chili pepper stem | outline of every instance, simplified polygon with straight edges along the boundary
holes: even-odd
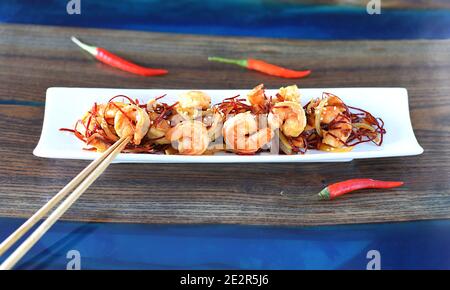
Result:
[[[330,198],[330,193],[328,189],[328,187],[325,188],[321,191],[318,193],[319,198],[323,200],[329,200]]]
[[[237,65],[248,68],[248,61],[245,59],[231,59],[219,57],[208,57],[208,60],[217,62],[233,64]]]
[[[82,42],[78,39],[72,35],[71,40],[81,48],[89,53],[94,56],[98,55],[97,54],[97,47],[89,45],[86,44]]]

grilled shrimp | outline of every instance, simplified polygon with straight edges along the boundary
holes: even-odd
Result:
[[[148,115],[146,111],[138,106],[132,104],[128,104],[116,113],[114,120],[114,127],[117,134],[120,137],[132,135],[133,137],[132,142],[136,145],[140,145],[141,141],[146,135],[149,129],[150,124],[150,120]]]
[[[323,137],[322,142],[335,148],[339,148],[344,146],[352,131],[351,119],[347,116],[347,108],[343,101],[338,97],[328,93],[326,98],[314,100],[307,106],[308,118],[308,124],[314,127],[319,135]]]
[[[268,127],[261,129],[258,128],[258,123],[257,116],[249,112],[240,113],[226,121],[223,126],[223,134],[226,145],[227,143],[227,148],[237,153],[246,154],[252,154],[259,150],[263,146],[271,141],[272,137],[272,130]]]
[[[221,137],[222,135],[222,131],[224,116],[215,108],[211,108],[204,112],[205,113],[202,119],[203,124],[207,127],[208,133],[209,136],[211,141],[213,141]]]
[[[352,126],[351,121],[349,117],[339,113],[331,123],[329,123],[328,130],[323,132],[323,136],[322,143],[329,145],[336,148],[339,148],[344,146],[352,131]]]
[[[297,86],[295,85],[290,85],[292,86],[282,87],[280,88],[278,92],[278,96],[279,100],[277,101],[290,101],[300,103],[300,94]]]
[[[85,137],[86,144],[95,148],[99,152],[104,152],[109,148],[110,144],[104,137],[97,133],[91,134],[93,135],[88,136],[88,131],[92,132],[100,120],[101,119],[90,111],[89,110],[82,118],[82,119],[77,122],[75,126],[75,130]],[[114,135],[116,139],[118,137]]]
[[[170,127],[170,122],[171,121],[160,118],[160,114],[159,114],[155,112],[150,112],[148,113],[150,120],[151,124],[147,134],[147,137],[153,142],[157,144],[170,144],[170,140],[166,137],[166,133],[170,130],[171,126]]]
[[[268,116],[268,122],[272,129],[276,129],[281,128],[281,130],[286,136],[291,137],[296,137],[300,135],[303,131],[307,123],[306,116],[304,111],[300,103],[291,101],[284,101],[275,104]]]
[[[190,91],[179,96],[178,103],[176,107],[177,112],[183,116],[187,119],[195,119],[201,115],[202,110],[205,110],[209,108],[211,104],[211,100],[210,96],[203,92],[199,91]]]
[[[268,102],[265,96],[264,86],[265,85],[261,84],[254,88],[247,94],[247,98],[251,105],[253,109],[252,111],[255,113],[260,113],[264,112],[265,109]]]
[[[76,128],[82,135],[86,136],[86,131],[88,130],[92,131],[95,126],[99,126],[104,131],[106,136],[112,141],[116,141],[120,138],[118,138],[114,128],[114,120],[115,116],[119,110],[118,108],[124,107],[128,104],[121,102],[112,102],[105,104],[95,104],[92,109],[83,116],[81,120],[82,121],[77,124]]]
[[[147,135],[148,139],[156,144],[170,144],[170,140],[166,136],[166,134],[171,127],[171,123],[169,119],[163,118],[162,114],[167,114],[164,110],[164,106],[156,101],[158,99],[151,99],[147,104],[147,111],[149,116],[150,122],[150,126]]]
[[[116,115],[120,108],[124,108],[127,104],[120,102],[110,102],[110,103],[98,105],[98,109],[97,120],[107,137],[114,141],[116,141],[119,139],[115,130],[114,125],[114,120]]]
[[[187,120],[178,124],[167,132],[166,136],[172,143],[174,148],[177,148],[179,153],[185,155],[201,155],[207,150],[210,140],[206,126],[202,122],[194,120]]]
[[[106,150],[111,144],[119,139],[114,128],[114,121],[115,115],[118,111],[118,109],[127,105],[122,102],[112,102],[107,104],[96,104],[83,116],[81,120],[76,123],[75,130],[80,134],[86,137],[86,143],[91,146],[97,149],[97,151],[102,152]]]

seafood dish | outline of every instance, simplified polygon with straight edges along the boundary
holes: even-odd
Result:
[[[349,152],[358,144],[371,142],[374,146],[381,146],[386,133],[383,120],[374,116],[368,111],[345,104],[338,96],[324,91],[321,98],[311,99],[302,106],[300,91],[296,85],[282,87],[273,95],[266,94],[263,83],[254,88],[245,96],[227,96],[219,103],[212,104],[210,96],[203,91],[188,91],[180,94],[175,103],[164,103],[165,95],[155,97],[146,102],[123,95],[114,96],[107,103],[95,103],[75,124],[72,128],[60,128],[61,131],[70,132],[85,144],[85,150],[102,152],[122,137],[130,136],[131,140],[122,153],[135,153],[185,155],[210,155],[220,152],[232,152],[239,155],[251,155],[266,151],[275,154],[304,154],[311,150],[318,150],[330,152]]]

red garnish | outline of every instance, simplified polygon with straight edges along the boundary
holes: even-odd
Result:
[[[241,95],[236,95],[236,96],[229,98],[224,99],[221,103],[215,105],[220,112],[225,116],[225,118],[230,114],[236,115],[237,114],[253,110],[251,106],[244,103],[245,99],[239,99],[237,98]]]
[[[124,98],[128,100],[131,104],[136,105],[136,102],[129,97],[125,95],[117,95],[113,97],[107,102],[110,103],[115,99],[118,98]]]

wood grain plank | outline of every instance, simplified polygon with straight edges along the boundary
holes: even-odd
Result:
[[[28,217],[87,165],[87,161],[40,159],[31,154],[40,134],[44,108],[26,102],[43,102],[46,88],[51,86],[150,88],[248,88],[263,81],[270,87],[277,87],[288,82],[232,67],[208,63],[204,57],[210,54],[232,56],[247,55],[254,51],[254,57],[274,59],[281,64],[312,67],[315,75],[299,83],[305,87],[378,86],[406,86],[410,94],[411,118],[419,141],[426,151],[422,156],[354,161],[349,163],[287,164],[166,164],[113,164],[63,218],[70,220],[151,223],[213,223],[279,225],[307,225],[361,223],[450,218],[450,128],[449,123],[450,95],[450,41],[322,42],[240,38],[224,38],[103,30],[93,30],[13,25],[0,25],[0,165],[0,216]],[[98,43],[144,64],[169,67],[170,76],[158,78],[144,78],[132,76],[95,63],[77,50],[67,39],[73,33]],[[325,185],[339,180],[355,177],[370,177],[382,179],[400,179],[406,181],[406,187],[387,191],[380,190],[347,196],[333,202],[319,202],[314,195]],[[7,100],[25,102],[16,106]]]
[[[246,56],[265,59],[295,68],[314,68],[313,76],[298,82],[303,87],[388,86],[402,86],[416,89],[418,81],[425,82],[432,81],[446,88],[450,87],[447,81],[450,74],[450,53],[448,49],[450,40],[425,41],[305,41],[244,38],[209,37],[199,36],[122,31],[31,26],[2,25],[0,43],[0,82],[10,84],[0,89],[0,99],[8,99],[12,97],[18,100],[42,101],[46,88],[53,86],[115,87],[134,88],[182,88],[195,87],[207,89],[247,88],[263,81],[267,87],[278,87],[291,81],[263,75],[233,66],[208,62],[206,58],[210,55],[237,57]],[[170,74],[164,77],[147,78],[128,74],[93,61],[91,57],[84,54],[69,40],[70,35],[76,35],[85,40],[107,48],[144,65],[169,68]],[[15,89],[20,88],[19,94]]]

